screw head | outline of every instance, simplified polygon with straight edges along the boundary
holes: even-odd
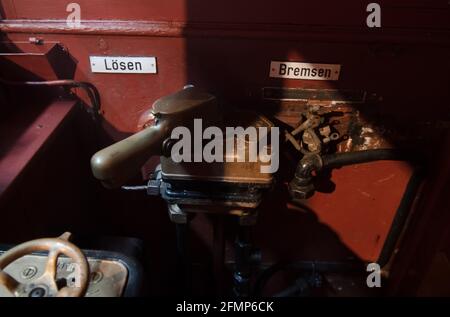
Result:
[[[22,271],[21,276],[24,279],[29,280],[36,276],[37,272],[38,272],[38,268],[35,266],[28,266]]]

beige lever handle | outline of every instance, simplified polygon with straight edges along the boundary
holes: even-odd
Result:
[[[150,157],[156,155],[160,155],[163,141],[168,137],[169,132],[169,125],[166,121],[162,121],[139,132],[96,153],[91,160],[91,166],[94,176],[101,181],[104,186],[108,188],[118,188],[127,182],[131,176],[136,175]]]
[[[101,181],[105,187],[112,188],[117,188],[123,185],[133,176],[137,174],[140,169],[151,156],[161,155],[162,148],[162,144],[166,138],[170,137],[171,129],[179,125],[192,127],[195,118],[200,118],[207,119],[208,123],[221,121],[221,115],[215,97],[209,94],[203,92],[193,87],[188,87],[171,95],[161,98],[155,102],[152,108],[153,113],[158,119],[157,123],[127,138],[100,151],[93,156],[91,160],[91,166],[94,176]]]

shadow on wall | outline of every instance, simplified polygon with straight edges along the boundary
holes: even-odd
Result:
[[[397,9],[386,4],[386,27],[381,30],[368,29],[366,25],[366,3],[362,2],[345,4],[328,1],[310,2],[280,1],[263,4],[259,1],[217,1],[208,4],[195,0],[187,0],[186,4],[188,25],[185,31],[188,81],[214,94],[228,106],[255,109],[271,117],[286,117],[298,115],[308,104],[303,101],[268,101],[262,99],[262,88],[267,87],[276,87],[306,89],[335,89],[344,101],[348,90],[363,91],[370,97],[364,104],[346,104],[351,113],[345,128],[353,132],[353,143],[350,149],[359,150],[356,138],[360,135],[365,124],[383,137],[385,146],[420,149],[424,154],[435,153],[439,143],[440,129],[434,129],[437,119],[449,120],[448,108],[441,100],[449,100],[448,80],[439,67],[449,50],[441,50],[438,44],[420,45],[414,43],[427,43],[426,35],[420,32],[408,34],[408,39],[395,34],[393,28],[400,23]],[[257,238],[262,244],[264,254],[271,254],[267,261],[291,258],[320,258],[345,259],[356,256],[340,240],[333,229],[319,222],[314,211],[307,213],[299,213],[286,208],[287,196],[278,190],[276,195],[271,195],[268,203],[262,206],[260,222],[256,231]],[[333,64],[340,64],[342,68],[340,81],[316,81],[269,78],[269,66],[271,61],[286,61]],[[280,172],[280,183],[289,182],[295,162],[295,153],[291,162],[285,161]],[[335,206],[333,212],[346,213],[345,205]],[[305,253],[303,248],[314,242],[318,247]],[[423,60],[425,55],[432,65],[418,64],[417,60]],[[387,203],[382,207],[395,210],[395,201],[392,206]],[[432,107],[433,111],[423,111],[425,106]],[[355,117],[359,117],[358,125],[355,131]],[[380,147],[374,142],[367,147]],[[332,105],[339,111],[342,105]],[[438,88],[439,94],[430,93]],[[403,22],[411,22],[407,16]],[[195,32],[204,27],[204,32]],[[435,50],[430,54],[429,46]],[[428,72],[434,68],[433,76]],[[325,190],[330,191],[329,185]]]

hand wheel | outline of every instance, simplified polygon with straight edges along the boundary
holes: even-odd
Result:
[[[6,291],[8,296],[17,297],[79,297],[84,296],[87,288],[89,275],[89,265],[82,251],[73,244],[68,241],[70,233],[66,233],[57,238],[47,238],[30,241],[17,246],[4,253],[0,258],[0,288],[3,287]],[[25,284],[19,282],[7,273],[3,271],[9,264],[22,257],[37,251],[49,251],[44,273],[39,277]],[[71,259],[75,269],[75,276],[74,287],[64,286],[59,290],[56,282],[57,260],[60,254],[63,254]]]

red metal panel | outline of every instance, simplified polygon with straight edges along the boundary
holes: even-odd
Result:
[[[27,167],[32,164],[34,159],[46,145],[52,136],[54,136],[67,119],[74,108],[76,101],[56,101],[43,108],[42,110],[36,108],[36,105],[30,105],[22,111],[14,113],[8,120],[1,120],[0,125],[0,200],[3,199],[7,192],[14,184]]]
[[[345,245],[361,258],[367,260],[376,260],[388,234],[391,226],[391,221],[396,213],[407,184],[411,175],[411,167],[408,163],[390,162],[377,162],[377,163],[357,165],[340,169],[333,172],[333,181],[336,185],[336,189],[331,193],[319,193],[309,201],[308,207],[317,212],[320,222],[331,227]]]
[[[83,22],[80,30],[69,29],[65,24],[67,1],[3,1],[4,16],[8,18],[53,20],[58,19],[63,21],[4,21],[0,27],[11,42],[26,41],[32,35],[40,35],[45,41],[60,42],[77,61],[76,79],[93,83],[101,93],[106,130],[116,140],[135,130],[139,116],[158,98],[190,83],[206,89],[234,105],[262,107],[260,95],[263,87],[358,89],[377,94],[379,102],[371,108],[355,108],[369,121],[395,119],[384,128],[396,130],[402,124],[414,131],[420,122],[436,128],[436,120],[447,120],[449,93],[449,7],[447,1],[415,1],[383,2],[383,30],[367,30],[365,26],[366,11],[363,2],[320,2],[276,1],[269,4],[258,1],[218,1],[214,3],[194,1],[135,1],[132,5],[122,1],[80,1],[83,19],[125,20],[121,23],[110,21],[101,24],[91,21]],[[370,260],[376,259],[411,171],[407,166],[397,163],[378,163],[374,165],[343,169],[332,174],[337,186],[333,194],[318,194],[310,203],[318,218],[318,222],[338,234],[338,239],[356,256]],[[266,255],[284,256],[315,248],[339,257],[337,246],[309,231],[308,222],[285,207],[284,196],[273,196],[278,202],[268,206],[262,216],[262,223],[259,228],[262,241],[269,231],[271,241],[263,241]],[[268,75],[270,60],[285,60],[342,64],[342,79],[335,83],[312,81],[270,79]],[[158,75],[111,75],[90,73],[89,55],[157,56],[158,62]],[[302,228],[306,230],[303,235],[297,234]],[[286,240],[293,248],[284,247]],[[293,246],[304,246],[302,251]]]
[[[15,43],[14,46],[0,51],[0,73],[3,79],[15,81],[34,80],[45,80],[70,79],[73,77],[75,69],[75,63],[65,51],[58,44],[49,44],[35,45],[28,43]]]
[[[241,1],[237,0],[216,0],[207,2],[200,0],[179,0],[163,1],[133,0],[132,5],[128,2],[117,0],[100,0],[94,1],[80,0],[76,2],[82,7],[83,20],[93,20],[175,21],[245,23],[290,24],[317,26],[353,26],[359,28],[365,28],[367,2],[354,0],[350,1],[340,2],[326,0],[314,1],[302,1],[284,0],[265,2],[254,0]],[[447,27],[450,11],[447,0],[430,1],[408,0],[398,1],[377,1],[383,8],[383,27]],[[68,15],[66,11],[67,5],[73,1],[39,0],[39,10],[35,0],[2,0],[6,18],[15,19],[66,19]]]
[[[408,164],[396,162],[378,162],[348,167],[333,171],[332,180],[336,187],[332,193],[318,193],[308,201],[307,208],[299,208],[291,204],[286,204],[280,193],[271,196],[261,215],[256,234],[257,242],[263,249],[265,261],[270,262],[279,259],[312,259],[331,260],[357,258],[369,261],[376,261],[382,248],[410,176],[411,170]]]

